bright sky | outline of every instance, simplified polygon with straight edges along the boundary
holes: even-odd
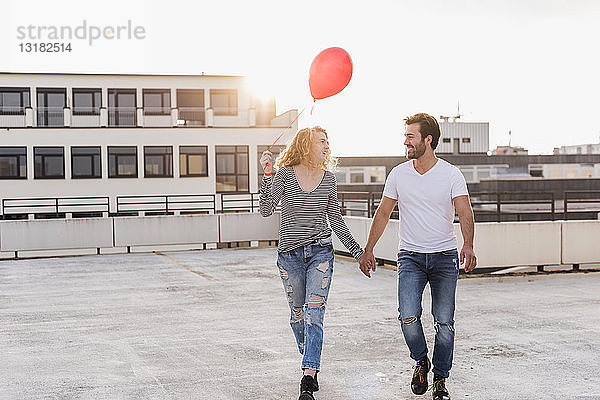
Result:
[[[531,154],[551,153],[553,148],[566,144],[598,143],[600,132],[600,53],[597,46],[600,35],[600,2],[593,0],[538,0],[332,1],[247,1],[148,1],[26,1],[4,0],[0,20],[0,71],[29,72],[74,72],[220,74],[248,75],[259,93],[274,95],[278,101],[278,112],[312,105],[308,85],[308,72],[312,59],[322,50],[331,46],[343,47],[350,53],[354,64],[354,75],[348,87],[338,95],[317,103],[313,115],[301,116],[300,126],[320,125],[328,129],[335,155],[403,155],[403,118],[417,112],[426,112],[435,116],[455,114],[459,100],[463,121],[490,122],[490,147],[508,144],[508,131],[512,129],[512,144],[527,147]],[[145,40],[99,40],[91,46],[79,41],[73,41],[73,52],[64,54],[20,53],[17,27],[30,25],[81,25],[83,18],[90,25],[103,26],[132,24],[145,27]]]

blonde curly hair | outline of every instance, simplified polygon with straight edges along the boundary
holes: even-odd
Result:
[[[314,165],[309,158],[312,143],[314,138],[314,134],[318,132],[322,132],[328,140],[327,132],[322,128],[318,126],[310,128],[304,128],[298,131],[292,140],[280,154],[275,163],[275,168],[279,169],[283,166],[290,167],[300,164],[304,161]],[[338,160],[334,157],[331,156],[331,152],[329,151],[324,162],[317,165],[317,167],[324,170],[333,172],[337,166]]]

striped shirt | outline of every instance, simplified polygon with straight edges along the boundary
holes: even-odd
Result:
[[[350,232],[341,215],[337,192],[337,182],[333,173],[326,171],[319,185],[313,190],[307,193],[301,188],[294,171],[293,167],[281,167],[274,176],[263,176],[259,205],[261,215],[265,217],[272,215],[277,205],[281,199],[281,218],[278,251],[285,252],[311,243],[319,239],[329,238],[332,229],[354,258],[358,259],[362,255],[363,251]],[[331,227],[327,224],[326,215]]]

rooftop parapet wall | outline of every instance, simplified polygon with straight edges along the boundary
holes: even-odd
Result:
[[[129,252],[132,246],[147,251],[160,250],[174,245],[180,250],[216,247],[216,243],[238,242],[273,241],[278,239],[279,217],[261,218],[255,212],[234,214],[93,218],[84,219],[9,221],[0,221],[0,255],[4,258],[12,258],[22,252],[38,252],[39,256],[49,255],[48,251],[62,250],[61,255],[78,254],[84,249],[90,254]],[[597,239],[600,235],[600,221],[547,221],[542,222],[476,223],[475,249],[480,267],[502,267],[600,263],[600,249],[597,245]],[[375,257],[394,263],[397,258],[399,221],[391,220],[375,249]],[[344,217],[356,240],[364,246],[372,219],[359,217]],[[454,225],[460,250],[462,243],[459,223]],[[334,246],[336,250],[344,252],[345,248],[334,235]]]

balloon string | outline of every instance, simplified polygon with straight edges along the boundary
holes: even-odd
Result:
[[[314,108],[316,103],[316,99],[313,99],[313,103],[310,113],[311,117],[312,116]]]
[[[305,111],[306,107],[304,107],[301,111],[287,127],[282,130],[282,131],[275,141],[269,146],[268,150],[270,151],[270,150],[279,140],[283,135],[287,129],[289,129],[304,111]]]

